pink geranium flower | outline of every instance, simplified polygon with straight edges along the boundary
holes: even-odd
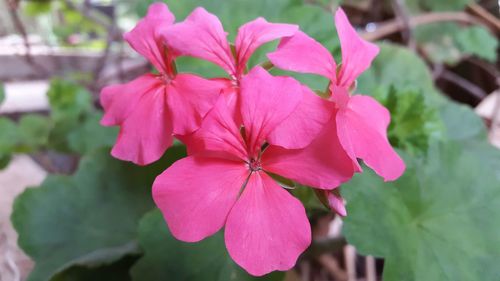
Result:
[[[220,82],[208,80],[191,74],[176,74],[173,63],[176,56],[172,50],[164,44],[159,35],[160,31],[170,28],[176,19],[165,4],[157,3],[151,5],[145,18],[140,21],[134,29],[124,35],[124,39],[130,44],[133,49],[146,58],[155,66],[159,74],[145,74],[128,83],[105,87],[101,93],[101,100],[105,113],[100,123],[107,126],[120,126],[120,132],[115,145],[112,150],[112,155],[117,158],[130,161],[141,165],[145,165],[158,160],[172,143],[174,134],[182,135],[191,133],[198,128],[203,118],[215,103],[223,86]]]
[[[215,233],[225,226],[225,239],[228,252],[235,262],[252,274],[259,276],[275,270],[287,270],[294,266],[298,257],[308,246],[311,240],[311,231],[303,205],[272,178],[274,174],[320,189],[329,190],[351,178],[354,171],[352,162],[337,140],[321,136],[335,134],[336,128],[334,123],[321,132],[320,136],[305,149],[288,149],[268,143],[278,125],[290,116],[303,100],[303,86],[290,77],[274,77],[258,66],[240,79],[240,102],[237,109],[241,117],[241,124],[236,121],[230,111],[225,98],[221,97],[215,106],[206,117],[201,127],[193,136],[201,141],[193,143],[202,147],[201,152],[179,160],[159,176],[153,184],[153,195],[155,202],[162,212],[172,234],[178,239],[189,242],[199,241]]]
[[[298,25],[271,23],[262,18],[258,18],[241,26],[236,37],[233,52],[227,38],[227,34],[218,18],[199,6],[185,20],[162,32],[163,38],[178,54],[200,58],[211,62],[223,68],[228,74],[230,78],[222,78],[218,79],[226,84],[224,93],[231,112],[237,119],[236,108],[240,83],[246,72],[248,60],[256,49],[262,45],[273,40],[294,35],[298,29]],[[331,107],[306,87],[302,88],[303,101],[291,116],[280,124],[279,128],[273,131],[269,137],[269,143],[289,148],[302,148],[308,145],[319,133],[331,116]],[[289,133],[293,130],[293,134]]]
[[[282,69],[306,73],[311,73],[321,75],[330,79],[330,98],[335,104],[338,109],[336,117],[337,133],[343,147],[354,162],[358,170],[362,171],[356,158],[360,158],[379,175],[387,181],[396,179],[401,176],[405,169],[405,164],[392,147],[387,138],[386,131],[390,121],[390,113],[374,99],[368,96],[359,95],[349,96],[349,90],[358,76],[368,68],[380,50],[377,46],[362,39],[356,32],[349,22],[343,10],[339,8],[335,15],[335,22],[341,44],[342,54],[342,63],[339,70],[330,52],[319,43],[302,32],[298,32],[293,37],[283,39],[275,52],[268,54],[269,58],[274,65]]]

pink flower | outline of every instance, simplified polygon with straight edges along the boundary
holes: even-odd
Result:
[[[298,257],[310,244],[311,232],[304,208],[301,203],[278,184],[271,176],[276,174],[303,184],[325,190],[329,190],[351,178],[354,171],[351,160],[341,147],[338,140],[319,137],[306,148],[293,150],[270,144],[269,140],[276,128],[294,112],[303,100],[303,86],[290,77],[273,77],[260,67],[256,67],[241,79],[240,103],[238,108],[241,118],[241,124],[236,122],[223,96],[206,117],[201,127],[194,135],[199,141],[188,144],[197,146],[198,153],[179,160],[157,177],[153,185],[153,195],[155,202],[162,212],[172,234],[178,239],[189,242],[199,241],[215,233],[225,226],[225,240],[228,251],[233,260],[251,274],[259,276],[275,270],[287,270],[294,266]],[[336,129],[334,122],[320,134],[331,135]]]
[[[184,21],[176,24],[171,28],[163,30],[162,35],[166,42],[179,54],[200,58],[211,62],[223,68],[228,74],[230,78],[222,78],[217,80],[226,83],[224,95],[230,108],[231,113],[238,119],[236,108],[240,83],[245,74],[247,67],[247,62],[255,50],[263,44],[279,38],[292,36],[298,31],[298,25],[271,23],[262,18],[258,18],[241,26],[236,37],[233,52],[227,38],[227,34],[218,18],[199,6]],[[274,130],[269,138],[269,143],[287,148],[304,148],[318,135],[324,125],[331,117],[330,106],[304,86],[302,93],[304,102],[300,104],[295,113],[281,123],[278,129]],[[293,129],[294,133],[290,133]]]
[[[334,101],[338,110],[336,117],[337,134],[344,149],[356,165],[357,170],[362,171],[356,158],[360,158],[379,175],[387,181],[396,179],[401,176],[405,169],[405,164],[391,146],[387,138],[386,131],[390,121],[390,113],[374,99],[368,96],[359,95],[349,96],[349,89],[353,84],[358,76],[368,68],[379,51],[377,46],[360,38],[349,22],[343,10],[339,8],[335,15],[335,22],[341,44],[342,54],[342,63],[337,73],[337,66],[329,51],[320,44],[302,32],[298,32],[292,37],[283,39],[275,52],[268,54],[269,58],[274,65],[282,69],[306,73],[311,73],[324,76],[330,79],[330,100]]]
[[[158,160],[172,143],[174,134],[182,135],[191,133],[199,127],[202,119],[213,106],[217,99],[223,86],[220,82],[208,80],[191,74],[176,74],[173,63],[176,56],[171,49],[163,44],[158,33],[171,27],[175,19],[166,4],[156,3],[151,5],[145,18],[140,21],[134,29],[124,35],[124,39],[130,44],[132,48],[151,62],[158,71],[159,75],[147,74],[143,75],[128,83],[105,87],[101,93],[101,103],[106,111],[100,123],[106,126],[120,126],[120,132],[115,145],[112,150],[112,155],[117,158],[130,161],[140,165],[145,165]]]

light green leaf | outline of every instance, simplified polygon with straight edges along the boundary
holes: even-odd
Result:
[[[500,181],[494,172],[500,165],[497,157],[495,165],[485,164],[484,158],[456,143],[448,142],[431,146],[426,160],[404,158],[408,169],[398,181],[385,183],[371,171],[367,169],[343,187],[342,194],[348,201],[344,232],[348,242],[352,244],[362,253],[385,258],[384,280],[441,280],[445,281],[494,280],[498,279],[498,267],[497,262],[500,257]],[[498,153],[495,148],[489,147],[490,152]]]
[[[68,132],[67,139],[69,148],[73,151],[77,152],[81,154],[85,154],[102,147],[112,146],[115,142],[118,131],[118,127],[103,127],[99,122],[103,114],[95,112],[88,114],[81,125]]]
[[[70,81],[55,78],[52,80],[47,94],[51,108],[51,117],[57,122],[62,122],[69,119],[71,121],[75,120],[84,113],[90,111],[92,107],[92,96],[86,89],[79,85]]]
[[[433,0],[407,0],[406,5],[413,11],[459,11],[465,9],[466,5],[470,3],[474,3],[474,0],[437,0],[439,1]]]
[[[187,243],[177,240],[170,234],[167,226],[160,212],[157,210],[147,214],[140,222],[139,233],[139,242],[145,253],[143,257],[134,265],[131,271],[132,279],[136,281],[151,281],[164,280],[187,281],[204,281],[208,280],[213,281],[248,281],[255,280],[278,281],[283,279],[284,274],[277,272],[262,278],[253,277],[249,275],[235,264],[228,255],[224,244],[223,233],[219,233],[200,242],[194,243]]]
[[[422,47],[426,54],[432,61],[440,63],[455,64],[460,61],[463,57],[474,55],[480,58],[494,62],[496,59],[496,52],[498,45],[497,39],[485,28],[479,25],[468,27],[463,27],[456,23],[435,23],[419,26],[415,28],[415,37],[417,41]]]
[[[47,146],[48,142],[49,135],[53,125],[51,121],[48,117],[39,115],[32,114],[28,114],[21,117],[21,118],[18,124],[19,140],[19,145],[26,151],[38,150]]]
[[[421,91],[413,90],[399,90],[392,86],[387,93],[377,93],[376,98],[390,111],[391,117],[391,122],[388,128],[388,136],[391,144],[412,154],[416,154],[427,151],[428,145],[431,139],[438,139],[443,137],[443,126],[438,114],[437,107],[429,104],[425,100],[425,96]]]
[[[356,92],[368,95],[372,95],[378,90],[382,90],[388,92],[389,88],[393,86],[400,90],[404,90],[408,89],[421,91],[425,94],[426,98],[434,102],[441,100],[442,98],[434,87],[431,75],[427,66],[416,54],[406,48],[386,43],[380,43],[380,53],[373,62],[371,67],[358,78],[357,88]]]
[[[17,127],[15,123],[9,119],[4,117],[3,116],[0,120],[0,153],[7,153],[12,151],[18,142],[19,136],[18,128]]]
[[[459,33],[455,37],[455,39],[459,48],[463,53],[471,55],[475,55],[491,62],[495,62],[497,58],[498,39],[488,31],[485,27],[479,26],[474,26],[465,28]]]
[[[18,129],[14,122],[9,119],[5,118],[0,118],[0,169],[5,168],[9,163],[11,159],[13,151],[15,150],[19,137],[18,133]]]
[[[128,254],[137,253],[137,249],[132,242],[136,239],[138,222],[142,215],[153,208],[150,190],[154,178],[174,161],[184,155],[184,149],[178,146],[170,149],[164,158],[153,165],[140,167],[111,158],[108,150],[99,150],[85,157],[82,161],[78,170],[74,176],[49,176],[40,187],[27,189],[15,201],[12,222],[19,235],[18,245],[35,261],[35,267],[29,277],[29,281],[48,280],[53,276],[75,265],[90,266],[113,262]]]
[[[460,33],[462,29],[460,26],[454,23],[446,22],[444,23],[434,23],[418,26],[414,30],[414,34],[415,38],[431,61],[438,63],[456,64],[463,57],[455,41],[456,34]]]
[[[448,101],[441,106],[439,110],[440,116],[445,127],[447,137],[452,140],[462,140],[471,139],[486,140],[487,134],[487,130],[482,120],[469,106],[450,101]]]

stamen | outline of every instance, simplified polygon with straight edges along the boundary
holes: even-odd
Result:
[[[248,165],[249,165],[249,168],[253,173],[254,171],[258,171],[262,170],[262,169],[260,161],[261,160],[251,159]]]

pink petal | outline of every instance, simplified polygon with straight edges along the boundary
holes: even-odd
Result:
[[[135,110],[143,95],[162,86],[163,83],[153,75],[147,74],[139,77],[127,83],[108,86],[102,89],[100,96],[100,102],[104,109],[104,115],[100,123],[105,126],[112,126],[119,125]]]
[[[335,23],[341,44],[342,56],[342,63],[338,78],[337,85],[348,88],[362,72],[369,68],[373,60],[377,55],[380,49],[375,44],[365,41],[358,35],[345,14],[343,10],[340,7],[335,14]]]
[[[236,162],[220,159],[189,156],[176,162],[170,167],[157,177],[153,185],[153,197],[156,204],[161,210],[173,236],[182,241],[191,242],[199,241],[215,233],[222,228],[225,223],[227,215],[236,201],[243,184],[248,176],[249,171],[245,167],[243,162]]]
[[[111,152],[113,156],[119,159],[133,162],[140,165],[146,165],[159,159],[163,154],[167,148],[171,146],[173,140],[172,135],[172,126],[169,113],[166,106],[166,86],[161,86],[149,89],[147,92],[142,93],[142,97],[138,100],[134,107],[120,125],[121,125],[120,131],[116,143]]]
[[[235,62],[227,39],[227,34],[224,30],[222,24],[216,16],[206,11],[204,8],[198,7],[182,22],[176,24],[170,28],[161,31],[161,35],[166,41],[168,45],[182,55],[192,56],[210,61],[220,66],[230,74],[236,74]]]
[[[243,74],[248,60],[255,50],[262,45],[268,42],[284,37],[292,36],[298,29],[298,25],[270,23],[262,18],[258,18],[243,25],[239,28],[235,43],[237,53],[238,69],[238,74]]]
[[[198,153],[206,151],[213,152],[209,155],[214,156],[218,155],[225,158],[247,159],[246,147],[238,127],[235,123],[226,102],[225,97],[221,96],[214,107],[207,115],[204,120],[200,129],[195,132],[192,137],[186,139],[186,144],[190,153]]]
[[[295,79],[288,77],[273,77],[267,71],[260,67],[254,67],[247,75],[242,78],[241,83],[240,101],[241,105],[240,109],[248,143],[248,148],[251,156],[255,157],[261,146],[270,133],[294,111],[302,99],[302,86]],[[288,132],[292,134],[296,132]]]
[[[330,52],[318,42],[304,33],[299,31],[292,37],[282,39],[276,51],[268,54],[268,57],[273,64],[277,67],[286,70],[304,73],[309,73],[321,75],[330,79],[334,79],[336,75],[336,64]]]
[[[224,86],[224,83],[206,79],[190,74],[178,74],[168,87],[167,100],[172,119],[174,133],[182,135],[190,133],[199,128],[202,120],[208,112],[215,104]]]
[[[302,85],[302,100],[293,113],[273,130],[270,134],[267,139],[269,143],[275,145],[290,149],[296,149],[303,148],[310,144],[318,135],[321,131],[326,123],[331,119],[334,108],[334,104],[318,96],[307,87]]]
[[[169,55],[160,38],[157,33],[159,29],[173,24],[175,19],[174,15],[169,10],[167,5],[162,3],[155,3],[150,5],[146,17],[140,20],[133,30],[124,34],[124,38],[131,46],[135,50],[150,61],[155,66],[158,71],[169,74],[173,73],[172,66],[173,55]]]
[[[234,206],[227,219],[225,231],[225,240],[228,251],[233,260],[251,274],[256,276],[260,276],[275,270],[288,270],[294,266],[298,257],[309,245],[311,241],[311,229],[304,208],[300,202],[277,184],[266,173],[253,173],[250,177],[241,197]]]
[[[391,146],[387,138],[386,132],[390,119],[390,115],[388,111],[374,99],[368,96],[356,95],[350,98],[347,108],[339,110],[337,117],[338,133],[341,144],[351,157],[356,158],[360,158],[379,175],[387,181],[394,180],[401,176],[405,169],[405,164]]]
[[[303,149],[291,150],[286,149],[276,146],[269,146],[262,155],[262,166],[264,170],[293,180],[305,185],[317,188],[331,190],[350,179],[354,173],[352,161],[344,151],[339,142],[334,118],[332,118],[317,138],[307,147]]]
[[[344,200],[341,195],[337,192],[329,191],[324,191],[326,194],[327,198],[330,208],[336,212],[340,216],[344,217],[348,214],[347,213],[345,206]]]

